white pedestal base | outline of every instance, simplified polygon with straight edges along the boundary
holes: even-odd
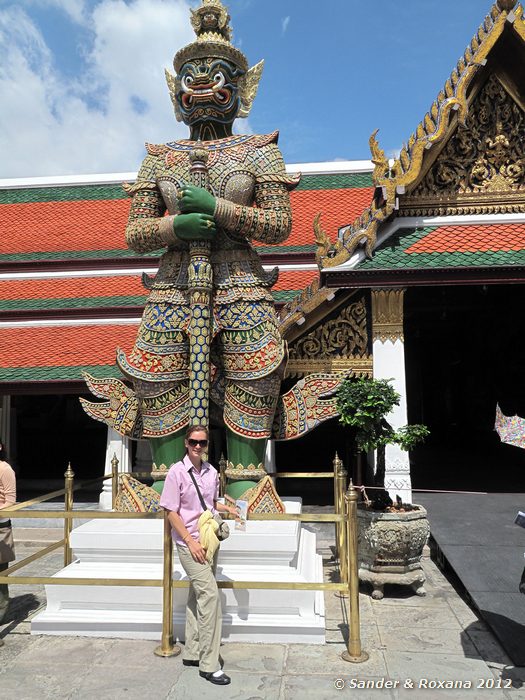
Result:
[[[36,634],[46,634],[146,639],[159,640],[161,633],[162,605],[162,587],[79,586],[50,586],[46,587],[47,608],[33,619],[31,631]],[[247,532],[237,532],[232,528],[231,537],[221,545],[216,580],[257,581],[323,582],[322,559],[316,553],[316,536],[296,522],[254,521],[247,523]],[[236,590],[222,589],[223,639],[227,641],[286,643],[325,643],[324,597],[322,591],[286,590]],[[104,579],[162,579],[162,521],[93,520],[75,529],[71,536],[73,552],[77,560],[57,573],[57,577]],[[184,639],[185,607],[188,589],[174,588],[174,634],[179,639]],[[174,580],[187,579],[174,549]],[[301,512],[300,499],[290,499],[285,502],[287,512]]]

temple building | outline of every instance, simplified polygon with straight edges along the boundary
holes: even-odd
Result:
[[[392,447],[387,455],[386,487],[410,501],[412,487],[504,491],[520,490],[525,458],[520,450],[501,444],[493,429],[497,403],[506,415],[525,414],[524,284],[525,278],[525,23],[523,6],[508,0],[497,0],[429,110],[394,161],[387,160],[374,135],[370,140],[372,160],[288,165],[288,172],[302,172],[301,184],[291,194],[294,230],[282,246],[257,247],[266,268],[279,267],[280,274],[273,291],[289,353],[285,388],[312,371],[333,371],[392,379],[403,400],[392,418],[394,425],[425,423],[432,435],[410,456]],[[151,461],[145,442],[132,443],[84,415],[77,398],[87,393],[81,371],[100,377],[115,376],[115,349],[131,350],[147,294],[140,277],[156,272],[156,256],[132,253],[123,239],[130,203],[120,183],[133,181],[135,173],[0,181],[0,427],[22,486],[61,479],[69,461],[80,479],[101,475],[116,451],[123,470],[144,470]],[[269,451],[268,464],[282,470],[329,471],[335,448],[359,478],[366,468],[354,463],[353,436],[333,419],[297,442],[278,443]],[[220,431],[215,431],[215,450],[220,451]]]

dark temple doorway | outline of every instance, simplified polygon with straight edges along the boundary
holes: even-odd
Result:
[[[22,494],[42,493],[63,487],[65,470],[70,462],[75,475],[75,480],[88,480],[103,474],[105,459],[107,429],[105,425],[89,418],[82,409],[77,394],[63,394],[59,395],[13,395],[11,405],[12,419],[13,447],[10,457],[17,474],[17,482],[20,501]],[[100,492],[102,485],[93,486],[94,490]]]
[[[425,423],[431,430],[430,438],[410,455],[413,488],[504,492],[525,491],[525,450],[502,443],[494,430],[495,412],[497,402],[505,415],[525,415],[525,286],[521,285],[412,288],[407,290],[405,298],[405,349],[409,423]]]

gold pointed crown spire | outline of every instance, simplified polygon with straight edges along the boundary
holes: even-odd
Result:
[[[173,64],[177,74],[186,61],[197,58],[223,58],[233,63],[244,71],[248,70],[248,62],[246,56],[238,49],[231,44],[231,37],[230,16],[221,0],[202,0],[202,6],[195,10],[191,9],[191,15],[190,20],[197,37],[196,41],[179,50],[175,56]]]
[[[506,11],[508,12],[512,11],[517,3],[517,0],[497,0],[497,3],[499,7],[502,11]]]
[[[178,75],[185,62],[200,58],[222,58],[229,61],[242,70],[244,74],[239,81],[240,108],[237,117],[247,117],[251,109],[258,87],[264,65],[263,60],[248,69],[248,62],[246,56],[231,43],[232,31],[230,25],[230,16],[226,8],[220,0],[202,0],[202,5],[195,10],[191,10],[190,20],[197,37],[195,41],[179,50],[175,55],[173,63],[177,75],[173,76],[166,69],[165,74],[176,116],[179,121],[182,119],[177,99],[177,93],[180,87]]]

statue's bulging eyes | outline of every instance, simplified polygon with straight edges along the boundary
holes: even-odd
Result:
[[[222,72],[218,71],[213,77],[213,81],[218,87],[222,87],[225,83],[225,77]]]
[[[194,78],[190,75],[185,75],[181,80],[181,81],[183,88],[190,88],[194,81]]]

